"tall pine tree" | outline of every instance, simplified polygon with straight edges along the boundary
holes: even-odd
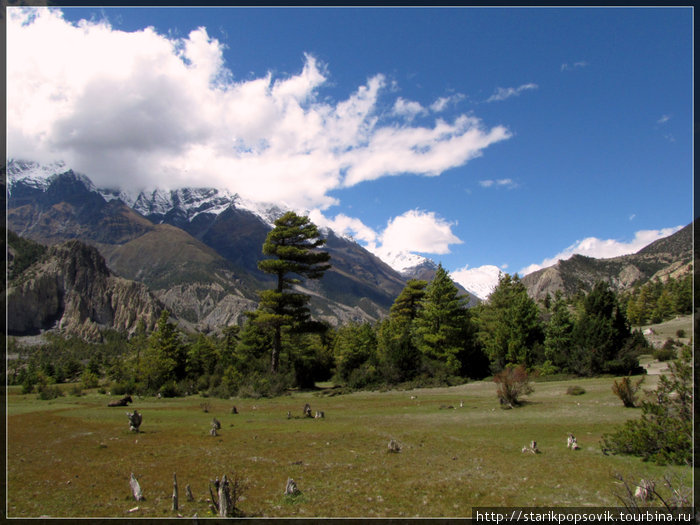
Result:
[[[264,255],[275,257],[258,261],[259,270],[277,276],[277,285],[275,289],[260,292],[261,300],[254,319],[259,326],[269,327],[274,333],[271,360],[271,373],[278,373],[282,344],[282,330],[286,326],[303,332],[310,319],[310,312],[308,306],[309,296],[294,290],[294,286],[302,281],[297,277],[320,279],[329,267],[330,254],[319,249],[326,243],[321,237],[317,227],[306,217],[300,216],[293,212],[288,212],[274,222],[275,226],[268,234],[262,249]]]
[[[415,320],[415,335],[416,345],[426,357],[445,363],[449,371],[456,375],[468,375],[469,356],[474,352],[474,332],[465,296],[459,294],[459,290],[443,267],[440,264],[433,279],[425,289],[425,294]]]

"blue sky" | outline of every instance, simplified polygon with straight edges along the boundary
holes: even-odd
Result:
[[[58,12],[11,10],[8,27],[8,155],[45,161],[60,157],[101,184],[134,188],[155,185],[211,185],[310,211],[316,222],[345,231],[397,267],[405,253],[419,253],[442,263],[462,283],[485,278],[491,284],[498,269],[521,274],[577,252],[602,258],[632,252],[692,220],[692,9],[686,8],[143,8],[64,9]]]

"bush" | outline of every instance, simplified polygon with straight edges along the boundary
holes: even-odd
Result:
[[[49,400],[57,398],[63,395],[61,391],[57,386],[53,385],[52,386],[48,385],[41,385],[38,390],[38,398],[42,400]]]
[[[567,388],[566,394],[569,395],[581,395],[585,393],[586,391],[583,387],[576,385]]]
[[[692,465],[693,453],[693,371],[691,363],[691,351],[686,346],[678,360],[669,363],[670,377],[664,375],[659,378],[659,382],[650,399],[641,403],[642,414],[641,418],[627,421],[622,428],[612,434],[604,434],[601,443],[601,447],[604,453],[635,455],[660,464],[672,463],[682,465]]]
[[[636,396],[645,378],[641,377],[638,381],[633,382],[629,376],[628,376],[621,379],[619,383],[615,380],[612,387],[612,392],[622,400],[625,407],[632,408],[636,407],[637,399],[636,401]]]
[[[70,393],[71,395],[79,397],[83,395],[82,389],[81,388],[79,384],[75,384],[70,388]]]
[[[81,379],[83,388],[86,389],[96,388],[99,383],[99,379],[97,375],[93,372],[86,368],[83,373]]]
[[[523,365],[513,366],[509,366],[494,376],[494,382],[497,383],[497,395],[502,406],[510,408],[521,404],[520,397],[532,393],[534,389],[531,384],[529,375]]]
[[[162,397],[177,397],[181,395],[181,393],[178,386],[174,380],[170,380],[161,386],[158,391]]]
[[[667,349],[665,344],[663,348],[659,349],[655,349],[653,353],[652,352],[653,357],[659,361],[663,362],[671,360],[676,358],[677,354],[676,350],[672,347]]]
[[[684,329],[680,329],[676,331],[676,334],[677,338],[684,338],[686,337],[686,333]]]

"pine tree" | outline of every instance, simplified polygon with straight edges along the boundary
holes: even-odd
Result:
[[[425,294],[415,320],[415,338],[418,349],[430,359],[438,360],[446,364],[449,371],[454,374],[461,374],[466,371],[467,364],[467,355],[474,350],[473,333],[470,316],[467,307],[465,297],[459,295],[459,290],[443,267],[440,264],[433,279],[425,289]]]
[[[274,333],[270,368],[272,373],[278,373],[279,361],[282,345],[282,330],[286,327],[304,331],[305,325],[310,319],[310,312],[307,305],[310,299],[309,295],[294,291],[294,286],[301,281],[296,277],[305,277],[309,279],[320,279],[329,266],[330,254],[318,249],[325,244],[325,240],[321,238],[317,227],[306,217],[300,216],[293,212],[288,212],[275,221],[275,227],[268,234],[262,249],[264,255],[277,257],[258,261],[259,270],[277,276],[277,285],[275,289],[261,292],[261,300],[255,321],[258,325],[270,328]]]
[[[553,313],[546,327],[544,344],[545,350],[545,358],[557,367],[561,369],[566,367],[567,359],[567,354],[571,347],[573,339],[572,335],[574,326],[574,322],[568,309],[568,306],[560,291],[557,291],[554,302],[551,307]]]
[[[499,372],[508,364],[532,366],[535,360],[535,349],[545,338],[539,318],[539,313],[536,303],[527,295],[527,291],[517,275],[502,274],[499,283],[489,297],[489,301],[480,308],[478,318],[479,338],[490,361],[492,372]]]

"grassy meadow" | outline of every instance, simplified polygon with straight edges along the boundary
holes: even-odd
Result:
[[[248,485],[237,507],[248,517],[469,517],[474,506],[617,506],[621,488],[613,477],[618,472],[631,482],[670,474],[691,487],[691,468],[657,466],[633,457],[604,456],[598,444],[601,435],[640,413],[639,409],[627,409],[611,392],[612,377],[536,383],[526,405],[512,410],[500,409],[492,381],[475,382],[455,387],[405,391],[365,392],[334,396],[305,392],[273,399],[215,399],[196,396],[170,399],[134,398],[134,407],[144,414],[140,434],[129,432],[126,408],[107,408],[110,396],[92,392],[79,397],[68,395],[51,401],[38,400],[36,394],[23,395],[13,386],[8,395],[8,517],[123,517],[210,516],[208,480],[236,473]],[[136,502],[130,494],[129,479],[132,471],[139,481],[146,501]],[[180,511],[171,510],[173,472],[178,474]],[[288,477],[294,478],[302,494],[294,498],[282,495]],[[326,414],[324,419],[301,418],[306,403]],[[582,450],[572,451],[565,447],[568,432],[575,433]],[[542,454],[523,454],[520,448],[535,439]],[[213,416],[223,424],[217,438],[208,434]],[[388,453],[388,441],[395,438],[403,448],[399,453]],[[575,396],[565,394],[570,385],[582,386],[587,393]],[[190,484],[195,501],[186,501],[185,485]],[[654,387],[653,375],[647,379],[646,388]],[[235,404],[239,414],[230,413]]]

